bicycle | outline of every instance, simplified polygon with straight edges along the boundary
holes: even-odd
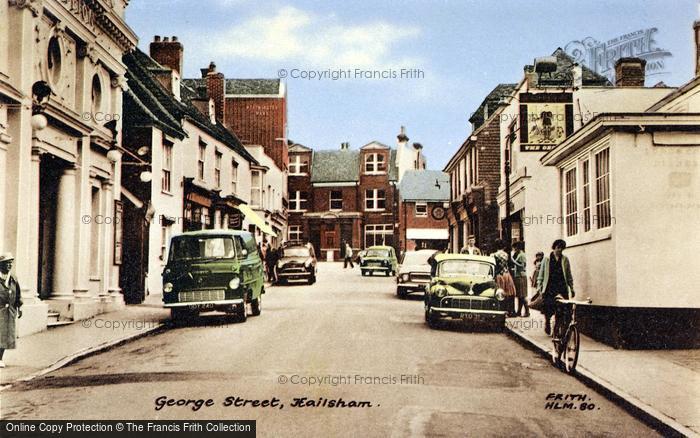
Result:
[[[554,349],[552,352],[552,361],[555,366],[563,365],[567,373],[572,374],[575,370],[578,361],[580,345],[580,337],[576,321],[576,305],[590,305],[593,301],[589,298],[585,301],[568,300],[561,298],[557,298],[556,305],[571,305],[571,310],[570,314],[565,313],[559,306],[556,311],[555,324],[552,333],[552,338]]]

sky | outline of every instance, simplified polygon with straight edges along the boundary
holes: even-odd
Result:
[[[647,85],[662,81],[670,86],[679,86],[693,78],[695,65],[692,21],[699,18],[700,0],[605,0],[567,1],[477,0],[295,1],[273,0],[130,0],[125,19],[139,37],[139,47],[147,53],[154,35],[177,36],[184,45],[184,78],[200,77],[199,69],[214,61],[227,78],[284,78],[288,95],[288,138],[315,149],[336,149],[345,141],[355,149],[375,140],[394,147],[400,126],[404,125],[411,142],[421,142],[430,169],[441,169],[472,131],[468,118],[497,83],[521,81],[524,67],[537,57],[550,55],[557,47],[572,48],[585,39],[606,42],[639,30],[654,29],[652,47],[666,52]]]

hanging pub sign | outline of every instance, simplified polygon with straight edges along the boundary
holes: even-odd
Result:
[[[573,132],[573,109],[571,93],[520,93],[520,152],[539,152],[552,150]]]

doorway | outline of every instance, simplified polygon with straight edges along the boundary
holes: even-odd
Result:
[[[47,153],[42,155],[40,163],[39,200],[39,232],[38,241],[39,245],[38,264],[38,294],[41,299],[46,299],[50,297],[52,291],[54,260],[54,251],[56,240],[56,231],[57,199],[60,176],[68,163],[61,159]]]

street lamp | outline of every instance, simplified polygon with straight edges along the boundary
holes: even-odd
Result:
[[[51,88],[46,81],[36,81],[32,87],[32,94],[33,98],[31,124],[32,128],[37,131],[45,129],[48,125],[48,121],[44,113],[46,107],[52,92]]]

